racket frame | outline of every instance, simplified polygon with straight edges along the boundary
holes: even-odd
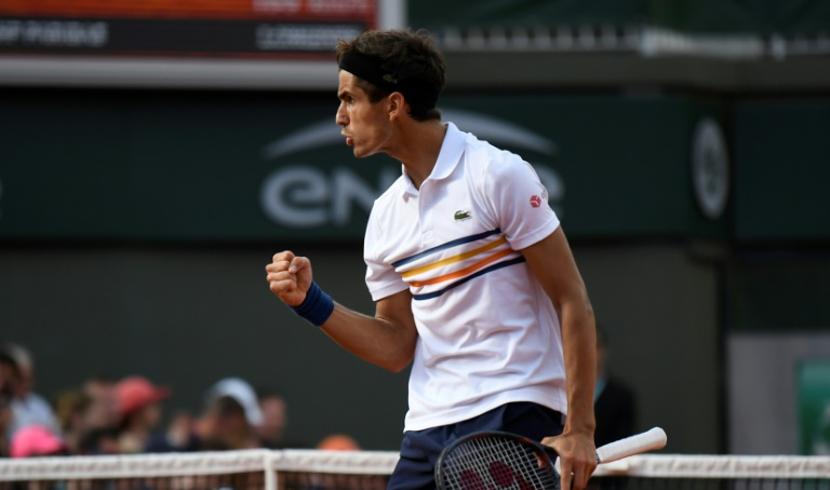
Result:
[[[447,456],[458,446],[472,440],[493,437],[497,437],[514,441],[526,447],[532,448],[540,460],[540,467],[548,467],[557,482],[559,478],[559,461],[553,449],[529,438],[513,433],[502,431],[480,431],[463,436],[450,443],[441,453],[435,465],[434,477],[438,490],[446,490],[443,481],[443,464]],[[636,454],[665,447],[667,440],[666,432],[661,427],[655,427],[647,431],[621,439],[597,448],[596,454],[597,464],[609,463]]]
[[[540,468],[547,468],[556,482],[559,481],[560,476],[555,467],[554,463],[556,454],[553,449],[529,438],[516,434],[504,431],[491,430],[493,431],[481,431],[468,434],[457,439],[443,449],[436,462],[434,472],[434,479],[437,486],[437,490],[450,490],[444,484],[444,475],[442,470],[445,460],[453,452],[455,448],[470,441],[495,437],[504,439],[516,442],[527,448],[532,449],[537,458]]]

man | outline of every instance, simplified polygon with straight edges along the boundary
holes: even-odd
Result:
[[[365,235],[366,282],[377,308],[372,318],[335,303],[313,281],[311,261],[286,250],[275,255],[266,270],[271,291],[347,350],[363,359],[393,371],[400,371],[412,362],[409,390],[409,404],[399,462],[389,482],[389,489],[434,488],[432,471],[439,452],[453,440],[472,431],[498,429],[519,433],[555,448],[562,459],[562,488],[584,488],[595,465],[593,396],[595,361],[594,318],[587,294],[556,216],[547,204],[547,193],[529,163],[442,122],[435,107],[445,79],[443,59],[426,36],[405,32],[367,32],[337,46],[339,73],[337,123],[357,159],[382,152],[402,162],[403,174],[374,204]],[[570,413],[562,427],[562,414]]]
[[[636,401],[634,393],[623,381],[607,372],[606,361],[608,354],[608,342],[606,332],[601,328],[597,328],[597,376],[595,386],[594,402],[596,423],[595,438],[596,445],[600,446],[628,436],[633,435],[636,424]]]
[[[258,399],[259,407],[262,414],[262,421],[256,428],[259,437],[264,447],[271,449],[279,449],[293,446],[286,444],[285,435],[288,417],[287,405],[283,397],[276,393],[272,392],[264,392],[259,394]]]
[[[209,390],[207,412],[201,423],[200,435],[206,448],[223,450],[232,449],[247,449],[263,447],[257,435],[256,427],[262,424],[263,418],[255,392],[248,382],[240,378],[224,378],[218,382]]]
[[[168,388],[154,385],[150,380],[141,376],[130,376],[122,379],[116,384],[115,389],[120,417],[120,426],[119,445],[121,453],[136,453],[145,452],[154,432],[160,423],[162,416],[162,402],[171,396]]]
[[[4,364],[8,376],[0,376],[9,380],[1,383],[8,383],[13,394],[11,404],[12,418],[11,423],[7,430],[7,436],[11,439],[15,432],[30,425],[41,425],[56,434],[60,434],[59,424],[50,405],[43,397],[33,392],[34,382],[34,364],[32,356],[27,349],[17,344],[8,343],[0,351],[0,364]]]

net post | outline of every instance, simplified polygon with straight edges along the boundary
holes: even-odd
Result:
[[[278,490],[278,483],[275,470],[274,460],[278,451],[274,450],[269,450],[266,455],[264,465],[264,490]]]

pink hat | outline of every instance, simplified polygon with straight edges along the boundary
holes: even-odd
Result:
[[[137,376],[134,376],[125,378],[118,382],[115,388],[120,414],[125,415],[129,414],[134,411],[167,398],[170,393],[167,388],[155,386],[150,381],[143,377]]]
[[[57,437],[44,427],[39,425],[31,425],[22,428],[15,432],[12,438],[10,446],[10,453],[13,458],[22,458],[26,457],[54,455],[64,449],[64,445],[60,438]]]

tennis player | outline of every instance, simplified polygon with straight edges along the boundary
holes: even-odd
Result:
[[[337,123],[357,159],[382,152],[402,162],[402,175],[374,203],[365,234],[366,283],[377,308],[371,317],[335,303],[313,280],[311,260],[288,251],[277,252],[265,269],[271,292],[347,350],[367,361],[396,372],[412,364],[401,458],[389,482],[389,489],[434,489],[433,468],[440,451],[455,438],[481,430],[504,430],[530,437],[556,449],[562,460],[562,488],[584,489],[595,464],[593,397],[595,373],[595,324],[590,301],[557,217],[548,204],[547,193],[532,167],[517,155],[494,147],[448,122],[442,122],[436,104],[445,82],[445,62],[426,35],[402,31],[373,31],[337,45],[339,72]]]

